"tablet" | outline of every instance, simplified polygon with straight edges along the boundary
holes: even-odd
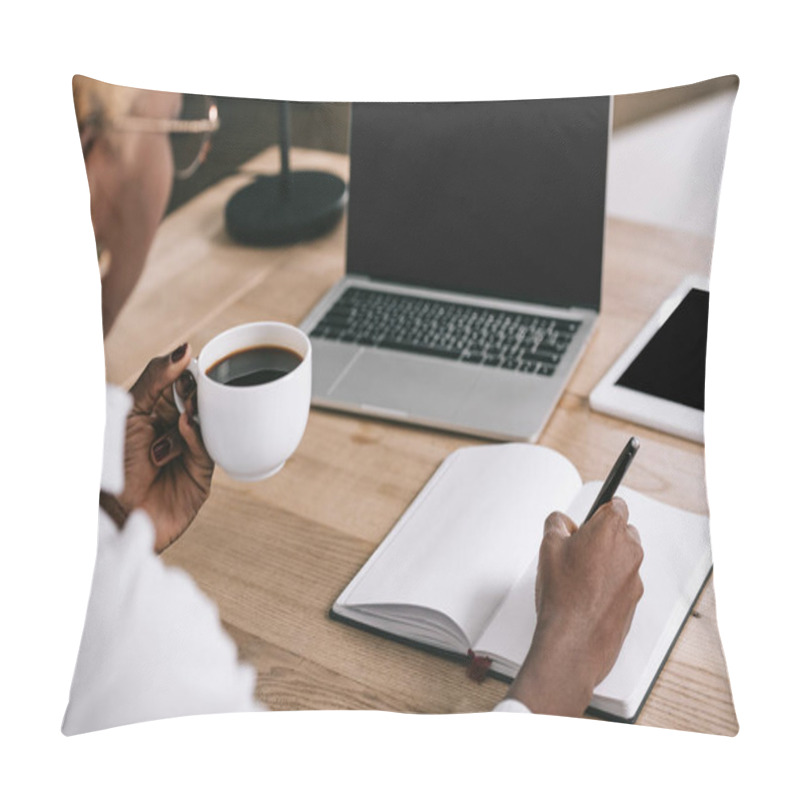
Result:
[[[704,441],[703,432],[705,374],[709,297],[708,278],[701,276],[691,276],[683,281],[663,304],[591,393],[590,406],[595,410],[701,443]]]

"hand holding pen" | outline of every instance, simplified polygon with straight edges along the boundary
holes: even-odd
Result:
[[[566,515],[555,511],[546,518],[539,556],[535,590],[537,622],[529,652],[509,692],[509,696],[523,702],[530,710],[540,713],[580,715],[590,702],[594,688],[611,670],[629,629],[635,610],[644,590],[639,573],[643,553],[637,529],[628,522],[628,508],[623,499],[613,496],[638,449],[638,441],[632,437],[612,468],[584,523],[579,527]]]

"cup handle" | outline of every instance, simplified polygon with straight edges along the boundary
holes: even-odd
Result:
[[[177,389],[177,381],[174,381],[172,388],[173,398],[176,406],[182,415],[186,409],[183,399],[179,395]],[[192,358],[185,369],[190,372],[194,378],[196,384],[199,390],[199,380],[198,382],[199,373],[198,362],[196,358]],[[195,414],[194,420],[199,423],[199,420]]]

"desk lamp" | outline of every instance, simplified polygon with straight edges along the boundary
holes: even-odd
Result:
[[[224,211],[227,233],[239,243],[260,246],[273,246],[290,244],[315,238],[329,231],[341,217],[347,201],[347,188],[345,182],[336,175],[318,171],[292,171],[289,163],[290,135],[289,102],[281,102],[279,110],[281,170],[278,175],[261,175],[230,198]]]

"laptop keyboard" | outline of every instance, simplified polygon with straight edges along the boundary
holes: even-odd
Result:
[[[506,311],[412,296],[351,287],[347,289],[316,326],[311,335],[319,338],[414,353],[421,353],[447,359],[496,367],[547,376],[552,375],[581,323],[576,321]]]

